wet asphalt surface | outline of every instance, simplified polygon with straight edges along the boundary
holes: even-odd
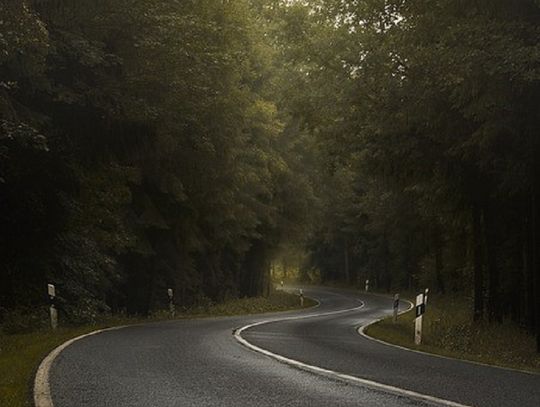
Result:
[[[250,316],[174,321],[135,326],[88,337],[73,344],[62,352],[52,366],[50,384],[55,407],[100,406],[345,406],[384,407],[437,405],[304,371],[279,362],[244,347],[233,336],[233,329],[259,321],[314,314],[353,308],[365,303],[362,309],[338,314],[274,322],[245,330],[242,336],[252,344],[295,360],[369,380],[472,406],[499,407],[540,407],[540,376],[423,355],[384,345],[362,337],[356,332],[357,327],[391,313],[392,300],[383,297],[322,288],[311,288],[303,291],[321,302],[318,308],[296,312]]]

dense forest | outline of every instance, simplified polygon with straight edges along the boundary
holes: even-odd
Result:
[[[338,280],[354,286],[367,278],[379,290],[430,287],[437,292],[468,296],[475,319],[497,323],[509,319],[537,335],[540,351],[540,269],[538,254],[540,166],[540,6],[539,0],[297,0],[30,0],[3,2],[0,7],[0,315],[46,303],[46,283],[57,284],[61,309],[71,320],[90,320],[101,313],[124,311],[141,315],[166,304],[166,287],[174,287],[179,305],[268,294],[272,263],[298,262],[303,279],[316,276],[323,282]]]
[[[130,313],[143,313],[166,302],[166,287],[176,287],[176,300],[181,304],[263,293],[269,286],[268,266],[273,250],[307,213],[306,198],[310,196],[308,183],[291,169],[295,158],[282,131],[282,124],[268,84],[271,51],[247,1],[70,1],[2,2],[1,67],[1,238],[2,280],[0,297],[2,306],[8,309],[46,301],[46,282],[56,283],[61,308],[72,318],[91,318],[99,312],[125,310]]]

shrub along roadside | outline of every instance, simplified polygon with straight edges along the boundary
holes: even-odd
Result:
[[[423,321],[423,332],[422,345],[418,346],[414,344],[414,312],[409,312],[400,316],[398,322],[394,324],[391,317],[370,326],[365,330],[366,334],[377,339],[412,349],[440,355],[505,367],[540,373],[540,356],[536,353],[534,337],[513,323],[506,321],[500,324],[473,323],[470,310],[472,305],[464,298],[453,298],[446,296],[430,295]]]
[[[41,330],[29,333],[10,335],[0,333],[0,407],[15,407],[32,406],[31,395],[32,383],[35,372],[41,360],[56,347],[70,339],[96,330],[115,326],[157,321],[168,319],[168,313],[158,313],[149,318],[110,318],[95,324],[76,327],[63,327],[54,332],[47,330]],[[282,311],[300,308],[298,296],[281,292],[274,292],[268,297],[247,298],[231,300],[223,303],[179,311],[177,319],[260,313]],[[304,308],[310,307],[316,304],[313,300],[306,298]]]

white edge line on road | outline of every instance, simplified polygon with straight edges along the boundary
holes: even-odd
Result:
[[[400,388],[342,373],[312,365],[307,364],[272,352],[252,344],[242,337],[242,332],[254,327],[277,322],[304,319],[323,316],[332,315],[358,310],[364,307],[363,301],[361,306],[348,309],[323,313],[313,314],[261,321],[239,328],[234,331],[234,336],[237,341],[248,348],[254,351],[265,355],[280,362],[311,372],[343,380],[387,392],[449,407],[472,407],[466,405]],[[408,310],[402,312],[407,312]]]
[[[57,347],[45,357],[39,366],[35,376],[33,390],[35,407],[52,407],[54,406],[51,395],[49,378],[50,376],[50,370],[55,360],[63,350],[75,342],[87,337],[109,331],[117,330],[127,327],[125,326],[118,326],[94,331],[69,340]]]
[[[365,331],[367,328],[381,321],[386,318],[379,318],[365,325],[362,325],[357,328],[357,333],[366,339],[388,346],[411,352],[433,357],[465,363],[485,367],[493,368],[536,376],[540,375],[534,372],[513,368],[498,366],[471,360],[456,358],[454,357],[436,354],[409,348],[404,346],[394,344],[368,335]],[[411,311],[414,309],[414,304],[407,300],[403,300],[409,303],[409,308],[397,314],[401,315]]]

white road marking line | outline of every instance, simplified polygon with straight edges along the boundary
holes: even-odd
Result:
[[[117,326],[119,327],[114,327],[95,331],[69,340],[56,348],[46,356],[38,368],[34,381],[34,401],[35,407],[53,407],[54,405],[52,400],[49,380],[50,376],[50,370],[55,360],[63,350],[75,342],[84,338],[105,332],[124,328],[127,326]]]
[[[377,389],[387,392],[449,407],[472,407],[466,405],[447,400],[442,399],[389,385],[365,379],[312,365],[307,364],[272,352],[252,344],[241,336],[242,332],[254,327],[277,322],[304,319],[350,312],[363,308],[366,304],[362,302],[362,305],[358,307],[342,310],[323,313],[305,315],[262,321],[244,326],[234,331],[234,336],[237,341],[248,348],[254,351],[265,355],[281,362],[307,371],[332,377]]]

